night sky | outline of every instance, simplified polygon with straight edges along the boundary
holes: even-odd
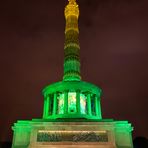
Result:
[[[144,136],[148,138],[148,0],[79,0],[80,10],[80,17],[79,21],[81,53],[81,74],[83,80],[96,84],[103,90],[103,94],[101,102],[103,118],[111,118],[119,120],[127,120],[133,124],[134,128],[133,137],[140,136]],[[41,91],[45,86],[57,81],[62,80],[63,71],[64,49],[64,26],[65,28],[64,10],[67,0],[6,0],[0,2],[0,141],[12,140],[12,136],[11,125],[19,119],[29,119],[42,117],[43,107],[43,99]]]

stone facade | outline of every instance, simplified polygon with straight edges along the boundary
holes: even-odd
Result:
[[[132,129],[131,124],[126,121],[114,121],[112,120],[95,122],[50,122],[39,120],[33,120],[31,121],[18,121],[13,128],[14,131],[13,148],[44,148],[48,147],[57,148],[61,147],[61,148],[65,147],[70,148],[80,147],[85,148],[89,147],[106,148],[133,148],[131,134]]]

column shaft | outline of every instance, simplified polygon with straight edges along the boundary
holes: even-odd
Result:
[[[99,116],[99,103],[98,98],[99,97],[95,96],[95,106],[96,116]]]
[[[57,109],[57,93],[55,91],[54,95],[53,108],[53,115],[56,115]]]
[[[47,98],[48,97],[44,96],[44,105],[43,118],[47,117],[46,116],[46,108],[47,104],[46,106],[47,102]]]
[[[91,97],[89,93],[87,96],[87,105],[88,115],[92,115],[91,106]]]
[[[49,100],[50,102],[49,98],[50,100],[49,95],[46,95],[44,101],[44,109],[43,118],[46,118],[49,114]]]
[[[81,114],[80,103],[80,91],[77,91],[76,94],[76,103],[77,113],[80,114]]]
[[[68,114],[68,91],[65,91],[64,94],[64,114]]]
[[[98,98],[98,106],[99,110],[98,108],[99,114],[99,118],[102,119],[101,108],[100,102],[100,98]]]
[[[46,104],[46,118],[49,114],[49,98],[50,100],[49,95],[47,95],[46,100],[47,101]]]

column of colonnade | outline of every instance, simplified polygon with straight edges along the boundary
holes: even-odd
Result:
[[[57,111],[57,92],[54,93],[53,108],[53,115],[56,115]]]
[[[64,114],[68,114],[68,93],[69,91],[67,89],[64,93]]]
[[[46,101],[46,96],[44,96],[44,106],[43,110],[44,108],[43,113],[43,118],[47,117],[46,116],[46,105],[47,99]]]
[[[79,115],[81,111],[80,108],[80,90],[77,90],[76,93],[76,106],[77,112]]]
[[[87,107],[88,115],[91,116],[92,115],[91,102],[91,94],[89,92],[87,95]]]
[[[49,108],[50,100],[49,95],[45,95],[47,96],[44,96],[44,106],[43,117],[47,117],[49,113]]]

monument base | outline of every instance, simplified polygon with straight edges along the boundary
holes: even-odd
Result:
[[[18,122],[14,124],[13,128],[14,134],[13,139],[13,143],[12,148],[50,148],[48,147],[55,148],[133,148],[131,132],[132,130],[131,124],[126,121],[103,120],[95,121],[84,121],[86,120],[69,121],[63,120],[66,122],[60,121],[54,121],[34,119],[35,120],[29,121],[18,121]]]

